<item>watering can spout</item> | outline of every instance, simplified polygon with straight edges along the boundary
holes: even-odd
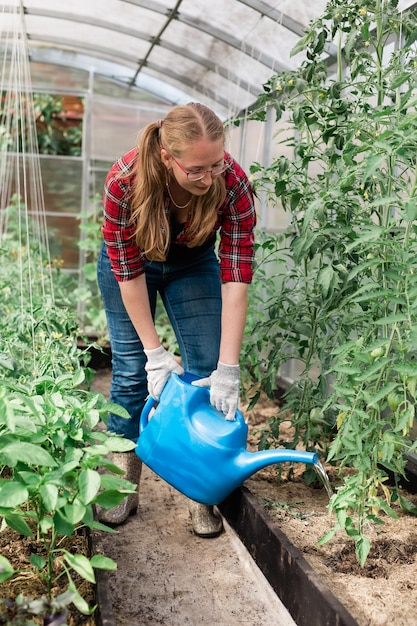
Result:
[[[255,473],[264,468],[270,465],[278,464],[286,462],[297,462],[316,465],[320,461],[316,453],[294,450],[285,449],[275,450],[267,450],[256,452],[250,452],[246,450],[241,451],[235,460],[236,466],[236,472],[240,474],[240,479],[242,483]]]

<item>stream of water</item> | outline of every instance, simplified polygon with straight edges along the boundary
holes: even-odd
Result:
[[[331,498],[334,492],[331,486],[329,478],[321,462],[319,461],[318,461],[312,465],[317,474],[321,479],[323,483],[329,498]]]

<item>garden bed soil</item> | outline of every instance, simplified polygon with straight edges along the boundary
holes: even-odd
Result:
[[[27,624],[18,619],[13,605],[10,605],[8,610],[5,600],[14,601],[19,594],[23,594],[26,599],[38,599],[47,595],[47,588],[45,582],[38,576],[32,573],[30,569],[30,558],[33,553],[47,559],[43,543],[34,537],[30,538],[21,535],[9,528],[5,528],[0,534],[0,554],[8,559],[14,568],[22,571],[19,575],[7,580],[0,585],[0,597],[2,601],[0,608],[0,623],[21,624]],[[71,535],[60,546],[75,554],[84,554],[88,555],[90,550],[88,537],[84,533]],[[96,603],[95,587],[73,571],[71,575],[79,593],[92,608]],[[66,622],[67,626],[95,626],[96,621],[94,616],[88,616],[79,612],[72,603],[68,608],[68,617]],[[66,590],[68,584],[66,576],[61,577],[57,581],[52,590],[52,596],[55,597]],[[59,574],[63,572],[63,563],[59,560],[55,560],[54,576],[58,578]],[[2,621],[2,613],[4,618],[11,621]],[[38,620],[30,623],[44,623]]]

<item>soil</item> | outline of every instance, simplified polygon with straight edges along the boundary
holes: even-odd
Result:
[[[117,616],[117,626],[167,624],[174,626],[189,623],[211,624],[218,609],[223,614],[229,608],[232,612],[225,620],[218,618],[213,622],[226,625],[270,623],[288,626],[295,624],[270,595],[266,601],[262,594],[269,593],[262,585],[249,580],[249,591],[245,586],[245,571],[236,570],[244,561],[228,562],[224,542],[231,540],[227,534],[214,540],[201,540],[193,536],[187,516],[185,503],[175,504],[175,499],[182,496],[145,468],[139,511],[119,530],[117,541],[112,534],[104,542],[104,553],[118,562],[118,575],[110,574],[110,582],[114,608],[124,609]],[[359,566],[353,544],[342,532],[324,546],[317,546],[317,542],[335,523],[328,513],[328,495],[320,482],[306,487],[301,465],[292,469],[290,481],[287,477],[287,467],[282,466],[283,471],[279,481],[276,467],[270,466],[258,472],[245,482],[245,486],[257,497],[280,529],[301,552],[317,574],[349,611],[360,626],[414,626],[417,622],[417,520],[397,509],[398,519],[386,517],[383,525],[369,527],[367,532],[373,546],[364,567]],[[197,580],[201,593],[192,601],[200,605],[206,599],[208,582],[205,566],[207,559],[210,563],[217,587],[230,587],[233,594],[240,588],[250,601],[243,605],[247,619],[242,620],[242,615],[233,618],[233,607],[217,606],[212,590],[206,618],[183,620],[181,616],[181,603],[186,601],[181,583],[181,575]],[[277,409],[276,404],[264,397],[252,411],[246,414],[249,425],[248,449],[257,451],[258,433]],[[167,558],[159,566],[168,568],[175,555],[185,563],[181,571],[165,571],[164,589],[155,588],[151,605],[145,602],[144,576],[151,578],[157,567],[157,555]],[[137,563],[138,537],[141,542],[148,536],[149,524],[155,532],[156,525],[162,545],[154,546],[155,534],[150,544],[144,544],[147,571],[132,569],[132,560]],[[96,374],[93,388],[108,396],[111,371],[104,369]],[[157,614],[158,600],[169,592],[171,598],[170,619]],[[138,606],[153,606],[153,614],[138,621],[133,616]],[[331,483],[335,486],[337,478],[334,468],[326,467]],[[68,624],[90,624],[88,618],[81,616]],[[404,494],[417,506],[417,496],[404,490]],[[264,612],[267,605],[274,613],[274,619]],[[0,552],[7,556],[4,543]],[[151,518],[151,511],[157,511],[157,517]],[[186,547],[191,539],[193,548]]]
[[[27,599],[36,600],[47,596],[47,590],[46,583],[40,577],[33,574],[30,568],[30,557],[34,554],[43,558],[47,558],[43,543],[35,537],[26,537],[7,527],[0,532],[0,554],[8,559],[14,568],[21,570],[20,574],[0,584],[0,624],[25,624],[29,621],[19,621],[14,604],[16,597],[21,594]],[[87,537],[83,534],[74,535],[65,539],[60,546],[75,554],[89,554]],[[71,575],[74,583],[80,594],[91,607],[95,605],[95,595],[94,586],[73,571]],[[67,626],[94,626],[95,622],[94,617],[87,616],[79,612],[74,605],[69,605],[68,610],[68,617],[66,622]],[[54,576],[57,580],[51,592],[54,598],[67,589],[67,576],[58,577],[63,571],[63,564],[58,558],[54,563]],[[44,623],[35,617],[37,621],[29,622],[33,624]],[[63,623],[57,619],[56,623]]]

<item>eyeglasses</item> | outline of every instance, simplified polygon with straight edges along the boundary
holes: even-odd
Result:
[[[221,164],[217,165],[210,169],[206,170],[191,171],[187,170],[179,163],[175,157],[172,154],[170,155],[175,162],[186,175],[190,182],[195,182],[201,180],[205,177],[207,173],[210,173],[212,177],[218,176],[226,170],[228,166],[224,160]]]

